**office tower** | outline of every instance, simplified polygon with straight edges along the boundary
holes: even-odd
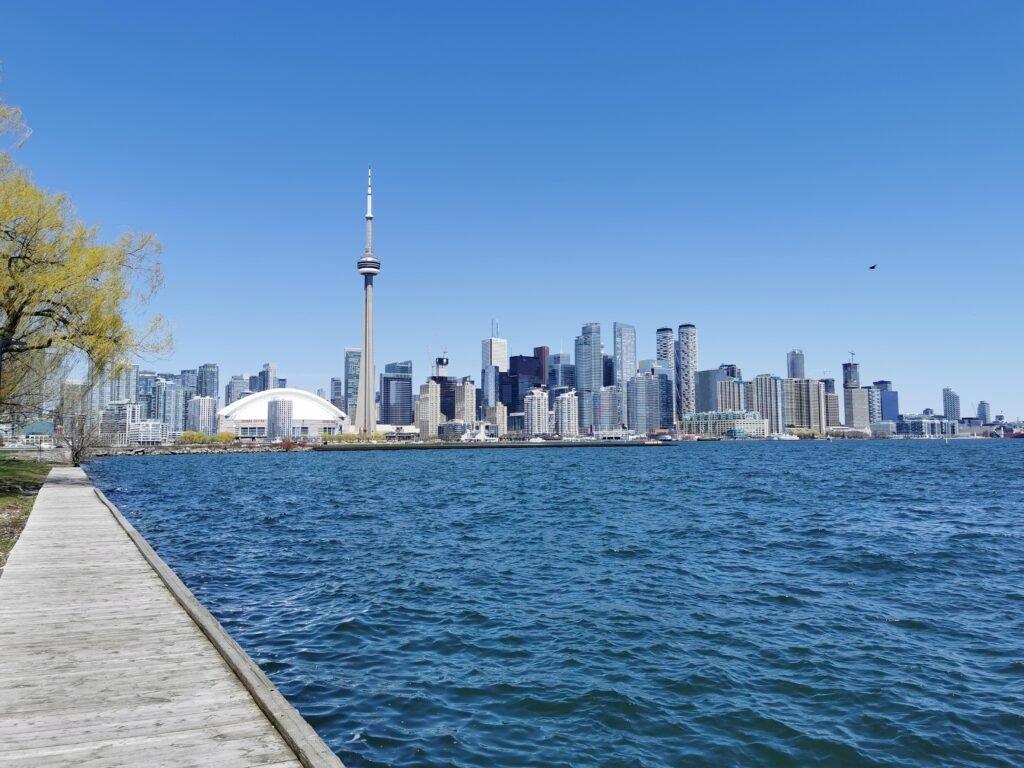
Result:
[[[344,390],[344,379],[341,377],[332,377],[330,380],[329,400],[338,410],[346,411],[347,405],[345,401]]]
[[[808,430],[817,434],[824,434],[827,427],[827,419],[824,384],[817,379],[788,378],[783,380],[783,403],[784,423],[786,428]]]
[[[189,400],[197,393],[198,373],[197,369],[182,369],[176,381],[182,386],[186,404],[186,408]]]
[[[209,435],[215,434],[216,428],[216,399],[211,396],[197,396],[192,397],[188,402],[187,411],[187,429]]]
[[[448,369],[449,359],[445,356],[435,357],[434,374],[428,378],[439,385],[439,403],[440,411],[444,421],[455,419],[455,389],[460,379],[448,375]]]
[[[531,389],[542,386],[542,375],[543,367],[539,358],[532,356],[518,355],[510,358],[507,374],[499,374],[499,399],[507,405],[510,412],[520,412],[524,409],[523,399]]]
[[[742,411],[747,410],[745,399],[745,387],[743,382],[734,378],[728,377],[718,382],[717,387],[717,408],[712,410],[725,411]]]
[[[613,385],[601,387],[593,396],[594,423],[593,427],[595,432],[605,432],[622,428],[623,418],[619,411],[619,404],[618,389]]]
[[[250,375],[248,378],[248,391],[251,393],[262,391],[260,387],[260,383],[261,381],[260,377],[257,373],[256,375]]]
[[[476,390],[475,382],[468,378],[464,378],[455,385],[455,397],[454,418],[465,422],[471,425],[476,421]]]
[[[834,390],[834,385],[832,392],[826,391],[825,395],[826,419],[826,427],[837,427],[841,426],[840,409],[840,401],[839,396]]]
[[[198,367],[196,386],[196,395],[204,397],[211,397],[217,399],[219,395],[219,366],[214,363],[204,363]]]
[[[548,369],[548,386],[551,390],[562,387],[575,388],[575,367],[571,361],[571,355],[567,353],[556,353],[549,356]]]
[[[720,410],[718,398],[718,384],[728,378],[724,370],[724,365],[718,368],[700,371],[696,372],[695,383],[695,406],[696,412],[708,412]]]
[[[412,386],[411,360],[401,363],[390,363],[385,366],[385,370],[380,379],[380,419],[382,423],[390,425],[401,426],[412,425],[414,420]]]
[[[507,372],[509,366],[508,343],[506,339],[492,335],[481,342],[481,367],[482,369],[492,365],[497,367],[499,372]]]
[[[481,379],[482,403],[485,408],[492,407],[495,403],[499,401],[499,371],[497,365],[488,365],[483,368],[481,372]]]
[[[644,435],[649,434],[662,427],[661,410],[661,387],[659,377],[651,373],[634,375],[626,384],[627,392],[628,417],[626,423],[631,431]]]
[[[660,364],[668,371],[672,392],[672,420],[674,425],[675,419],[677,394],[676,393],[676,374],[677,370],[676,359],[676,351],[677,345],[672,328],[668,327],[657,328],[656,335],[656,357]]]
[[[893,389],[892,382],[887,380],[881,380],[873,382],[873,386],[879,391],[881,404],[881,420],[895,422],[899,421],[899,409],[898,392]]]
[[[636,334],[635,326],[615,321],[613,325],[613,384],[619,388],[620,397],[619,412],[628,425],[628,389],[627,384],[637,373]]]
[[[859,364],[854,362],[843,363],[843,385],[844,389],[849,388],[859,388]]]
[[[554,410],[555,414],[555,432],[562,437],[571,437],[579,435],[578,397],[574,389],[560,394],[555,398]]]
[[[345,405],[343,409],[349,417],[350,421],[354,424],[356,415],[361,359],[361,349],[345,348],[344,353],[344,397]]]
[[[960,401],[959,395],[949,387],[942,389],[943,415],[948,420],[958,422],[961,416]]]
[[[549,430],[548,401],[548,394],[543,388],[533,388],[524,397],[524,431],[531,436],[547,434]]]
[[[224,400],[225,406],[230,404],[250,393],[248,386],[248,378],[243,375],[233,375],[225,386],[225,396]]]
[[[287,388],[287,379],[282,377],[275,378],[275,388]]]
[[[846,428],[866,429],[870,428],[870,416],[867,390],[859,387],[845,387],[843,391],[845,416],[845,424]]]
[[[612,355],[602,354],[602,386],[614,386],[615,381],[614,376],[614,359]]]
[[[365,243],[364,252],[357,262],[357,271],[364,279],[363,337],[356,394],[356,413],[355,424],[358,432],[364,434],[374,432],[376,427],[375,398],[374,340],[373,325],[373,289],[374,277],[381,272],[381,263],[374,253],[372,241],[373,229],[372,194],[372,169],[368,174],[365,222]]]
[[[428,380],[425,384],[421,385],[419,397],[414,406],[415,414],[415,422],[420,434],[421,439],[428,440],[436,439],[438,435],[438,429],[442,420],[440,405],[440,386],[435,380]]]
[[[805,360],[803,351],[798,349],[794,349],[787,353],[787,377],[791,379],[805,379]]]
[[[265,391],[277,387],[277,368],[276,364],[268,362],[263,365],[261,370],[258,375],[258,389],[254,391]]]
[[[826,394],[836,394],[835,379],[831,378],[823,378],[821,380],[825,388]]]
[[[696,376],[698,365],[698,340],[696,327],[692,324],[681,324],[678,329],[677,360],[677,412],[680,416],[696,412]]]
[[[266,436],[268,440],[283,440],[292,438],[293,402],[288,398],[275,398],[268,401]]]
[[[992,423],[990,404],[986,401],[980,401],[977,408],[977,417],[983,425]]]
[[[738,379],[742,380],[742,373],[740,367],[735,364],[720,364],[719,369],[726,377]]]
[[[745,399],[748,409],[755,412],[768,421],[768,430],[770,434],[780,434],[784,432],[783,398],[784,399],[782,378],[768,374],[761,374],[746,383]]]
[[[882,392],[877,387],[871,386],[861,387],[866,391],[868,402],[869,425],[878,423],[882,421]]]
[[[542,387],[549,387],[549,359],[550,351],[548,346],[539,346],[533,348],[533,357],[539,361],[540,368],[541,384]]]
[[[675,422],[673,375],[659,363],[650,370],[658,385],[659,399],[659,427],[666,429],[674,428]]]
[[[591,431],[594,425],[594,397],[603,385],[603,362],[601,350],[601,335],[599,323],[588,323],[583,325],[581,335],[576,337],[574,353],[576,386],[579,398],[579,422],[580,432],[585,434]]]

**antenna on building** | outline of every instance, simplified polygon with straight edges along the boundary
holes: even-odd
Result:
[[[849,352],[850,360],[851,364],[855,362],[854,361],[856,354],[853,350]]]

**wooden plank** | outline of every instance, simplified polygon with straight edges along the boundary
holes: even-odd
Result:
[[[0,768],[27,766],[92,766],[102,768],[136,765],[159,766],[253,766],[343,768],[342,764],[126,520],[94,489],[80,469],[55,469],[39,493],[26,526],[0,577],[0,752]]]

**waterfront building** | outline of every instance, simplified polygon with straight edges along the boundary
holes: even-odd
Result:
[[[128,444],[133,445],[146,446],[163,445],[170,442],[170,431],[167,424],[157,419],[144,419],[129,425],[128,430]]]
[[[992,423],[990,404],[986,401],[980,401],[977,408],[977,417],[983,425]]]
[[[601,335],[599,323],[588,323],[583,325],[581,335],[576,337],[574,353],[575,365],[575,379],[579,400],[579,422],[580,432],[586,434],[594,428],[594,397],[603,386],[603,365],[601,349]]]
[[[614,359],[612,355],[602,354],[602,386],[614,386],[615,381],[614,376]]]
[[[98,418],[106,406],[112,402],[137,402],[139,369],[138,365],[123,365],[118,367],[99,370],[90,366],[88,377],[89,386],[88,403],[88,411],[91,418]]]
[[[835,392],[825,392],[826,420],[826,427],[841,427],[840,404],[839,395]]]
[[[535,436],[549,433],[548,401],[548,394],[544,389],[534,388],[524,396],[524,432],[528,435]]]
[[[710,437],[747,438],[763,438],[774,433],[769,426],[769,420],[762,417],[757,411],[718,411],[714,412],[685,414],[680,421],[680,431],[686,434]]]
[[[740,367],[735,364],[721,364],[718,369],[727,377],[742,380],[742,373]]]
[[[136,394],[135,399],[141,406],[143,420],[154,418],[153,397],[153,387],[157,377],[155,372],[151,371],[142,371],[140,370],[137,375]]]
[[[630,431],[645,435],[649,434],[662,427],[661,394],[662,396],[661,381],[664,377],[658,377],[652,373],[636,374],[627,383],[627,395],[628,413],[627,424]]]
[[[438,429],[443,419],[441,411],[441,388],[438,382],[432,378],[420,387],[419,397],[414,406],[415,416],[415,422],[422,439],[429,440],[436,439],[438,435]]]
[[[376,256],[373,249],[372,168],[368,173],[365,222],[365,241],[364,252],[357,262],[357,272],[363,277],[364,291],[363,333],[360,359],[354,423],[357,431],[362,434],[369,434],[374,432],[376,428],[375,404],[376,400],[375,386],[376,380],[374,357],[373,311],[374,279],[381,271],[381,262]]]
[[[845,416],[845,427],[856,429],[868,429],[870,425],[870,419],[867,390],[859,387],[845,387],[843,391]]]
[[[517,439],[522,439],[525,435],[525,416],[523,412],[513,413],[511,412],[507,414],[507,434]]]
[[[835,378],[822,378],[821,380],[824,386],[826,394],[836,394],[835,382]]]
[[[492,336],[483,340],[481,344],[481,368],[485,369],[490,366],[496,366],[499,373],[508,371],[509,364],[508,343],[507,339]]]
[[[215,406],[219,395],[219,366],[215,363],[205,363],[200,365],[197,372],[196,387],[196,395],[204,397],[209,397],[214,398]]]
[[[880,403],[880,419],[883,421],[897,422],[899,418],[899,409],[898,392],[893,389],[892,382],[887,380],[879,380],[872,383],[873,387],[879,391]]]
[[[757,413],[768,422],[768,429],[770,434],[780,434],[784,432],[784,422],[783,403],[784,397],[782,379],[770,374],[760,374],[745,384],[745,399],[749,410]]]
[[[188,430],[210,435],[214,434],[216,430],[217,399],[213,397],[196,395],[188,401],[187,412],[187,422],[186,426]]]
[[[883,420],[882,411],[882,392],[877,387],[871,386],[861,387],[867,392],[868,404],[869,424],[873,424]]]
[[[196,395],[198,380],[198,369],[182,369],[178,376],[177,381],[182,387],[186,404],[192,397]]]
[[[271,440],[278,440],[291,439],[293,423],[292,415],[293,411],[291,399],[275,396],[267,401],[266,439]]]
[[[464,378],[455,385],[454,396],[454,419],[463,421],[468,424],[473,424],[476,420],[476,394],[477,390],[474,382],[468,378]]]
[[[180,384],[159,376],[155,381],[153,387],[153,400],[154,412],[150,415],[166,423],[173,437],[183,431],[185,419],[185,405],[184,390]]]
[[[260,378],[258,374],[254,375],[250,375],[248,378],[248,392],[253,393],[260,391]]]
[[[347,415],[326,400],[309,391],[292,388],[273,388],[269,390],[252,393],[220,409],[218,413],[217,431],[230,433],[241,439],[273,439],[270,433],[282,437],[320,438],[326,435],[340,434]],[[279,424],[287,411],[291,426],[283,435],[279,427],[271,427],[271,401],[282,401],[290,404],[274,406],[274,415]]]
[[[250,393],[248,386],[248,377],[241,375],[233,375],[225,386],[225,397],[224,401],[225,405],[229,405]]]
[[[130,432],[133,425],[141,420],[141,406],[137,403],[126,400],[109,402],[100,413],[99,424],[99,436],[102,444],[110,446],[124,446],[128,444]]]
[[[822,436],[827,428],[827,419],[824,384],[818,379],[788,378],[783,380],[783,400],[784,422],[787,429],[806,430]]]
[[[499,402],[500,388],[500,373],[497,365],[488,365],[483,368],[481,372],[481,398],[483,407],[490,407]]]
[[[593,428],[595,432],[605,432],[622,429],[623,420],[619,410],[619,396],[617,387],[612,385],[601,387],[593,396],[593,405],[594,419]]]
[[[901,416],[897,423],[897,434],[911,437],[947,437],[959,434],[959,425],[958,421],[925,413],[918,415],[907,415]]]
[[[575,368],[571,361],[571,356],[567,353],[556,353],[549,356],[548,369],[548,385],[550,390],[562,387],[572,389],[576,387]]]
[[[508,413],[507,406],[499,402],[492,406],[488,406],[485,411],[485,418],[487,422],[495,426],[496,436],[500,438],[506,435],[508,431]]]
[[[960,397],[955,391],[948,387],[942,389],[943,414],[946,419],[953,421],[959,421],[961,416]]]
[[[519,412],[524,410],[523,399],[532,389],[541,386],[543,366],[540,359],[534,356],[518,355],[510,358],[508,372],[504,374],[499,374],[499,399],[506,404],[510,412]]]
[[[883,420],[870,425],[871,434],[873,438],[893,438],[897,433],[897,426],[896,422]]]
[[[627,384],[637,373],[636,334],[635,326],[615,321],[613,325],[613,373],[614,385],[619,388],[619,410],[628,425],[628,397]]]
[[[555,417],[555,433],[562,437],[573,437],[579,435],[578,408],[578,397],[575,389],[559,394],[555,399],[554,411]]]
[[[735,378],[727,377],[717,383],[717,400],[718,410],[725,411],[742,411],[747,410],[745,394],[745,387],[744,382]]]
[[[470,424],[460,419],[448,420],[441,423],[438,429],[438,438],[445,442],[457,442],[463,440],[466,435],[470,432],[471,428]]]
[[[794,349],[787,353],[787,378],[801,380],[805,380],[805,359],[803,351],[798,349]]]
[[[696,412],[696,375],[698,367],[698,339],[696,327],[692,324],[683,324],[678,327],[678,341],[676,351],[676,359],[677,373],[676,377],[677,389],[677,413],[681,416]]]
[[[384,372],[381,376],[380,385],[380,419],[383,424],[398,426],[404,426],[414,424],[412,385],[412,365],[411,361],[387,363]]]
[[[696,372],[695,385],[695,407],[697,412],[705,412],[721,410],[726,410],[720,406],[718,395],[719,383],[725,381],[729,377],[727,373],[727,366],[723,365],[716,368]]]
[[[344,351],[344,405],[342,409],[354,420],[357,408],[357,403],[361,361],[361,349],[347,348]]]
[[[660,364],[668,371],[672,392],[672,420],[675,424],[676,396],[676,389],[675,380],[677,367],[676,362],[676,343],[672,327],[661,327],[656,330],[656,357]]]

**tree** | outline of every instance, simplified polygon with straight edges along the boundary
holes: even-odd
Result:
[[[90,383],[76,384],[66,382],[61,384],[59,400],[53,410],[54,420],[54,434],[56,444],[68,451],[69,459],[73,466],[79,466],[91,457],[102,444],[99,416],[88,412],[88,401],[91,388]]]
[[[166,349],[171,343],[158,316],[144,323],[141,333],[133,325],[136,313],[160,285],[159,244],[151,234],[127,233],[110,242],[102,241],[97,230],[78,219],[66,195],[48,193],[35,184],[27,171],[16,165],[7,151],[0,151],[0,418],[12,419],[38,407],[44,381],[53,381],[55,372],[64,369],[70,359],[85,358],[94,372],[115,367],[134,355]],[[0,102],[0,131],[27,137],[20,111]]]

